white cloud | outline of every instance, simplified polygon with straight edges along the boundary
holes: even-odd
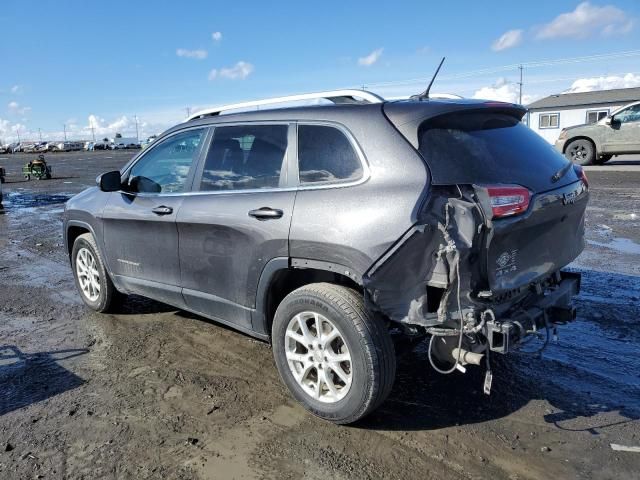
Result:
[[[25,134],[28,133],[25,125],[20,123],[13,123],[6,119],[0,118],[0,143],[10,143],[17,140],[17,133],[19,130],[21,138],[25,138]]]
[[[201,60],[206,58],[209,53],[205,50],[201,49],[191,50],[180,48],[176,50],[176,55],[180,57],[191,58]]]
[[[574,81],[570,88],[562,93],[572,93],[611,89],[640,87],[640,75],[629,73],[623,76],[618,76],[614,75],[610,76],[604,76],[578,79]]]
[[[381,56],[383,52],[383,48],[380,48],[373,51],[368,55],[358,59],[358,64],[361,66],[370,66],[376,63]]]
[[[540,27],[536,36],[540,39],[548,39],[566,37],[582,39],[596,34],[607,35],[628,33],[633,27],[633,21],[626,12],[612,5],[599,6],[593,5],[589,2],[583,2],[578,5],[574,11],[560,14],[549,23]]]
[[[20,85],[15,85],[10,88],[10,92],[13,94],[17,94],[22,92],[22,86]]]
[[[494,42],[492,45],[492,49],[495,51],[501,51],[507,49],[512,48],[518,45],[522,42],[523,36],[523,30],[519,29],[514,29],[506,32],[496,40]]]
[[[31,107],[25,106],[21,106],[18,102],[12,101],[8,103],[7,107],[10,113],[11,113],[15,115],[26,115],[31,109]]]
[[[515,83],[510,82],[503,78],[500,78],[494,85],[482,87],[474,92],[473,98],[478,99],[493,100],[514,103],[519,103],[519,85]],[[527,104],[533,101],[534,97],[524,94],[522,100],[522,104]]]
[[[213,41],[216,42],[216,43],[221,41],[222,39],[222,34],[220,31],[216,31],[211,34],[212,38]]]
[[[250,63],[242,61],[238,61],[233,67],[227,67],[216,69],[211,70],[208,76],[209,80],[214,80],[218,78],[225,78],[234,80],[239,79],[243,80],[247,78],[254,70],[254,66]]]

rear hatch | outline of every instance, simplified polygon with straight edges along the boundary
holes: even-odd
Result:
[[[491,104],[482,105],[474,104],[467,109],[462,109],[428,118],[415,125],[417,147],[429,167],[434,185],[471,185],[476,193],[476,201],[484,212],[486,229],[478,236],[480,265],[475,284],[490,289],[495,293],[519,287],[546,276],[573,261],[584,248],[584,217],[588,195],[586,177],[548,143],[520,121],[523,111],[521,107],[508,108],[507,104]]]

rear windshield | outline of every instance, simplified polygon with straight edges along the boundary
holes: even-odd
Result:
[[[444,115],[424,122],[419,129],[419,150],[431,168],[433,184],[482,184],[503,183],[518,184],[529,188],[534,191],[542,191],[562,186],[576,180],[574,172],[568,172],[559,183],[553,184],[551,177],[569,162],[564,156],[557,152],[553,146],[514,117],[502,113],[475,112]]]

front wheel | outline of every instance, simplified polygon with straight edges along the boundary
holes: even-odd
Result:
[[[593,164],[595,157],[595,147],[591,141],[584,139],[579,139],[571,142],[566,148],[565,153],[566,158],[579,165],[584,166]]]
[[[324,419],[340,424],[352,423],[369,414],[383,402],[391,391],[395,377],[396,358],[392,341],[384,323],[366,310],[362,294],[352,289],[328,283],[317,283],[302,287],[287,295],[276,311],[272,329],[273,352],[276,364],[281,377],[293,395],[307,410]]]
[[[114,306],[119,295],[107,273],[106,269],[94,239],[90,233],[86,233],[81,235],[75,240],[72,251],[72,265],[76,286],[84,303],[92,309],[99,312],[107,312]]]

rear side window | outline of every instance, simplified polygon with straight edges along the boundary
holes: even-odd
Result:
[[[420,151],[430,168],[434,184],[518,184],[537,191],[559,187],[566,182],[577,180],[574,174],[568,174],[563,177],[563,181],[555,184],[551,180],[554,174],[565,166],[568,160],[543,138],[512,116],[506,114],[490,112],[474,112],[443,115],[426,121],[420,126],[418,134]]]
[[[287,147],[287,137],[288,125],[248,125],[240,126],[216,127],[211,145],[207,155],[200,186],[200,191],[236,190],[270,188],[278,188],[280,180],[280,176]]]
[[[298,125],[298,146],[299,176],[301,184],[314,184],[319,183],[352,181],[361,178],[363,174],[362,165],[351,143],[342,131],[334,127],[317,125]]]

